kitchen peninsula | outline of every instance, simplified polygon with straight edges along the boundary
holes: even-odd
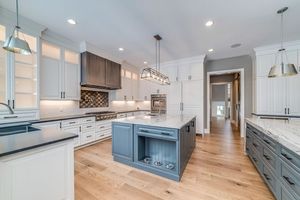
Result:
[[[114,160],[158,175],[174,180],[179,181],[195,147],[196,125],[196,117],[191,115],[170,115],[150,116],[146,115],[144,116],[137,116],[114,120],[112,127],[112,145]]]

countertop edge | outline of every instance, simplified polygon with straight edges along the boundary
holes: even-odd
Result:
[[[38,144],[31,146],[18,149],[7,152],[0,154],[0,158],[3,157],[18,153],[26,151],[37,148],[53,144],[68,140],[74,139],[75,138],[79,136],[77,135],[73,135],[68,137],[55,140],[39,144]]]

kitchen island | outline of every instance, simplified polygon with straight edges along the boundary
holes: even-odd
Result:
[[[196,133],[195,129],[196,125],[196,120],[195,116],[187,115],[172,115],[149,116],[144,116],[128,117],[126,118],[114,120],[112,126],[112,148],[114,160],[167,178],[174,180],[179,181],[195,147],[195,143]]]
[[[79,137],[71,133],[67,133],[46,128],[41,130],[31,127],[29,123],[20,123],[16,126],[2,124],[0,130],[0,199],[11,200],[23,199],[24,200],[57,200],[66,199],[70,200],[74,199],[74,138]]]

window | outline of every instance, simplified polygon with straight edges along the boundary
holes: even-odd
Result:
[[[217,116],[224,116],[225,112],[224,107],[223,105],[218,105],[217,108]]]

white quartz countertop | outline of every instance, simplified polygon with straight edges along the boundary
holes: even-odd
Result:
[[[263,132],[287,148],[300,155],[300,120],[289,120],[291,121],[285,120],[266,119],[252,118],[247,118],[246,121],[253,126],[259,130]]]
[[[196,117],[193,115],[170,115],[150,116],[146,115],[144,116],[135,116],[117,119],[113,120],[113,122],[130,123],[130,124],[143,125],[152,126],[169,128],[180,129],[186,124],[194,118]]]

